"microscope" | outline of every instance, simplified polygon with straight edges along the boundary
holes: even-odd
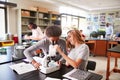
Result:
[[[42,60],[42,66],[40,67],[40,71],[45,74],[47,74],[55,71],[60,69],[60,68],[59,64],[55,61],[54,62],[53,57],[57,56],[56,55],[56,48],[55,50],[54,46],[56,43],[54,40],[50,46],[49,44],[49,52],[45,54],[45,55]]]

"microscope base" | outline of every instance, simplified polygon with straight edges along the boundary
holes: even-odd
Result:
[[[52,72],[56,71],[60,69],[60,66],[47,67],[42,67],[41,65],[40,71],[45,74],[48,74]]]

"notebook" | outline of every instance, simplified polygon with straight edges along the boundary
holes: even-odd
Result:
[[[63,77],[73,80],[89,80],[90,77],[92,77],[92,73],[88,72],[89,71],[85,71],[78,69],[73,69],[73,70],[63,75]]]

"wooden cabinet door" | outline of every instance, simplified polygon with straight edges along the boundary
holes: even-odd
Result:
[[[106,56],[107,46],[107,41],[105,40],[96,40],[96,44],[95,55]]]

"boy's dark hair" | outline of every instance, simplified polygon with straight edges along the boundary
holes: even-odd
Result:
[[[32,26],[32,29],[36,29],[37,27],[37,25],[31,22],[28,24]]]
[[[47,37],[59,37],[61,35],[62,31],[60,27],[56,26],[49,26],[48,28],[47,26],[45,33]]]

